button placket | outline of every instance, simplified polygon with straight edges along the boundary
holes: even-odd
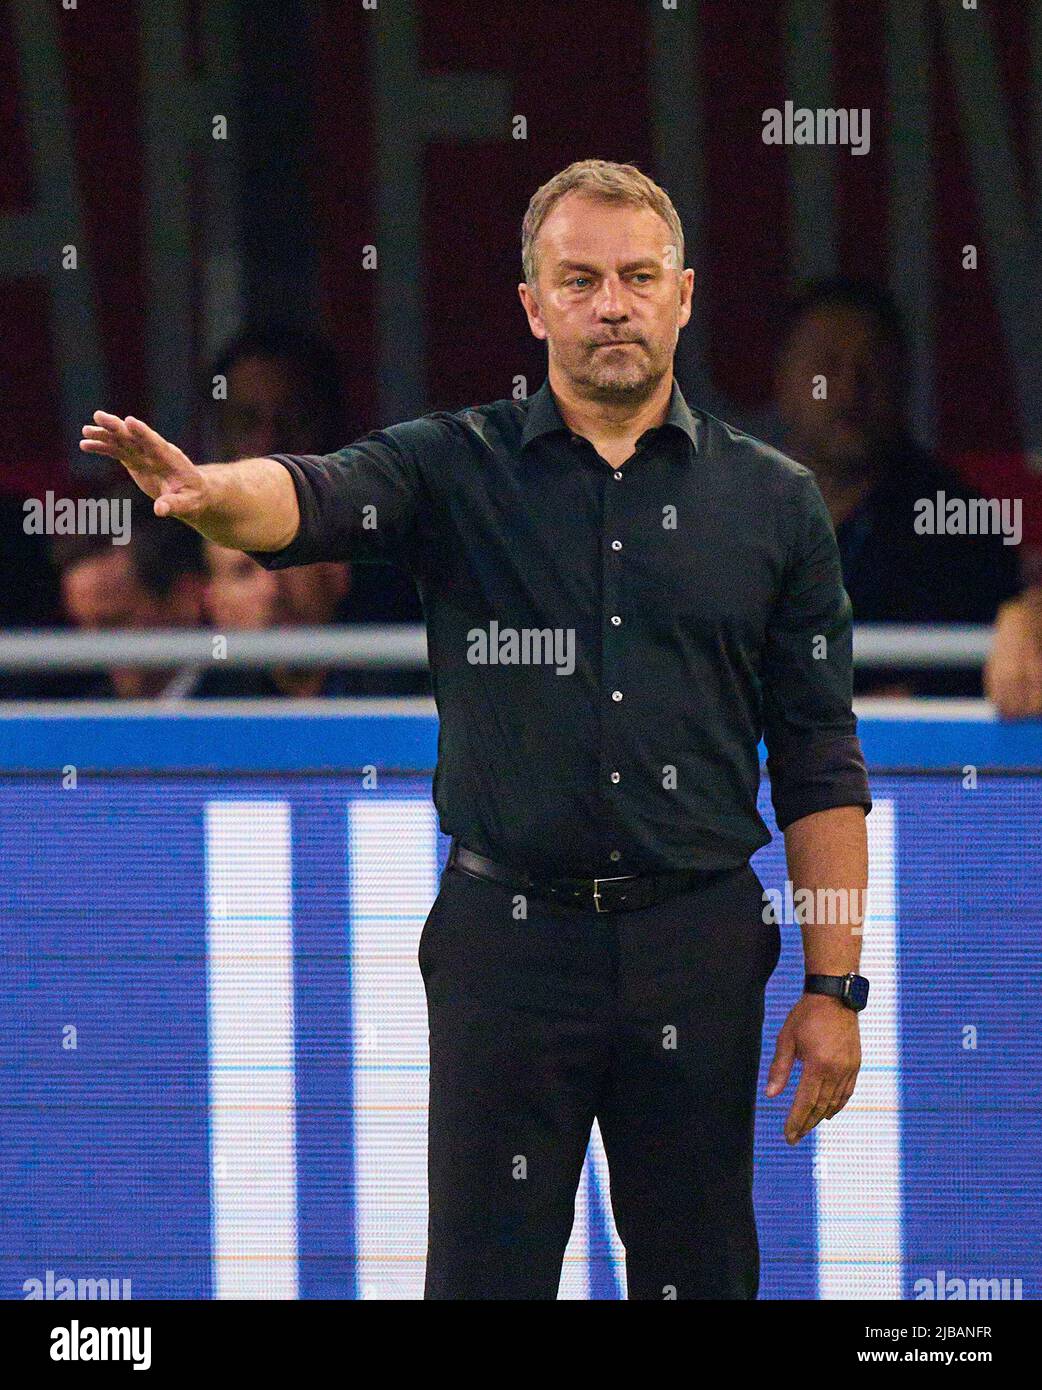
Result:
[[[603,646],[602,680],[604,691],[610,695],[610,703],[605,704],[602,716],[602,743],[600,754],[601,783],[608,805],[609,823],[614,834],[614,810],[622,775],[617,766],[616,740],[610,711],[623,703],[622,676],[623,664],[620,644],[622,621],[619,598],[621,583],[621,568],[625,554],[618,514],[622,511],[622,492],[614,487],[608,488],[606,479],[602,494],[603,535],[607,541],[603,553],[603,571],[604,575],[602,620]],[[619,864],[623,853],[609,841],[608,858],[612,864]],[[615,484],[623,482],[622,469],[611,469]]]

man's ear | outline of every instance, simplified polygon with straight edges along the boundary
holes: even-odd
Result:
[[[693,302],[694,272],[692,268],[686,268],[680,274],[680,281],[679,290],[680,296],[679,325],[682,329],[690,320]]]

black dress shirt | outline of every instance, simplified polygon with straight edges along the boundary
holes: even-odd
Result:
[[[817,810],[871,802],[851,704],[851,615],[830,518],[809,470],[706,413],[692,413],[674,383],[667,421],[641,435],[633,455],[616,471],[564,424],[548,382],[527,401],[504,401],[393,425],[326,457],[275,455],[293,477],[302,518],[297,536],[283,551],[254,554],[269,569],[324,560],[398,561],[415,576],[422,601],[440,730],[434,797],[442,829],[467,847],[541,876],[606,876],[688,867],[737,867],[770,838],[757,809],[759,739],[765,736],[774,807],[780,828]]]

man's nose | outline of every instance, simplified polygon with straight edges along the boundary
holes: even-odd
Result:
[[[617,277],[605,277],[597,296],[595,304],[599,317],[603,320],[619,321],[626,318],[628,313],[624,286]]]

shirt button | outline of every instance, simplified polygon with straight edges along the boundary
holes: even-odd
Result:
[[[612,471],[616,480],[622,480],[622,472],[621,468],[616,468]]]
[[[620,782],[620,773],[617,771],[613,771],[610,775],[611,782],[616,784]]]
[[[614,862],[618,862],[621,858],[621,852],[617,850],[611,851],[609,856],[610,860]]]
[[[622,549],[622,542],[618,540],[613,540],[611,543],[611,547],[614,551],[618,551]]]
[[[610,620],[612,625],[617,626],[621,625],[621,617],[618,615],[612,615]]]
[[[623,696],[621,691],[616,690],[612,692],[612,697],[613,701],[618,702],[622,700]]]

